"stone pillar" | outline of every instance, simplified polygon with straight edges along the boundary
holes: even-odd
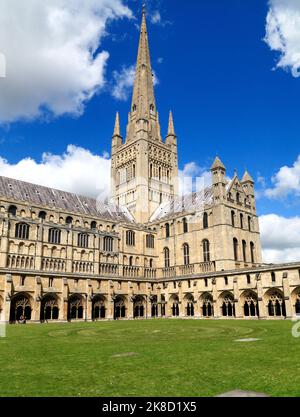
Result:
[[[90,279],[87,279],[86,282],[86,286],[87,302],[87,306],[86,315],[87,313],[86,320],[88,321],[92,321],[92,303],[93,297],[92,288],[92,284]]]
[[[282,278],[282,282],[284,297],[286,312],[286,318],[292,318],[295,314],[295,312],[293,310],[291,295],[290,287],[289,282],[288,273],[286,272],[284,272]]]
[[[6,276],[5,274],[4,292],[3,301],[3,307],[5,311],[5,321],[8,322],[9,322],[10,316],[11,298],[12,294],[12,287],[13,283],[12,276],[11,274],[7,274]]]
[[[62,278],[61,283],[61,296],[59,308],[59,320],[62,321],[67,321],[68,317],[68,282],[67,278]]]
[[[127,319],[131,320],[134,318],[133,303],[134,291],[132,282],[129,281],[128,284],[128,302],[127,315]]]
[[[262,287],[261,276],[259,272],[256,276],[257,286],[258,303],[259,313],[259,318],[264,319],[265,319],[268,317],[267,313],[267,309],[264,302],[263,297],[263,289]]]
[[[212,280],[212,291],[213,299],[214,317],[216,318],[220,318],[221,316],[221,307],[219,299],[218,294],[216,283],[216,279],[214,277]]]
[[[31,321],[38,322],[40,321],[40,314],[42,297],[41,290],[41,277],[39,276],[38,275],[35,279],[35,287],[33,297],[33,301],[31,317]]]
[[[233,281],[234,293],[235,312],[236,317],[237,319],[241,319],[244,318],[243,310],[241,304],[239,291],[238,286],[238,277],[236,276]]]
[[[114,286],[112,281],[110,279],[107,283],[108,296],[107,299],[107,319],[109,320],[113,320],[114,318],[114,298],[113,300],[114,294]]]
[[[182,318],[186,317],[185,305],[184,296],[182,290],[182,283],[180,280],[178,283],[178,289],[179,307],[179,317]]]
[[[146,303],[146,318],[150,319],[152,315],[151,302],[151,284],[147,283],[146,286],[147,290]]]
[[[199,299],[199,295],[197,291],[197,281],[194,281],[194,289],[192,295],[193,293],[194,301],[194,317],[196,318],[200,318],[201,316],[201,312]]]

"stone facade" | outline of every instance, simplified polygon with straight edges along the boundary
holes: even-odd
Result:
[[[211,168],[211,185],[184,197],[178,197],[178,165],[177,142],[172,113],[170,113],[166,140],[162,139],[154,93],[145,13],[143,13],[134,89],[125,140],[121,137],[120,120],[117,114],[112,141],[112,200],[110,204],[102,204],[90,198],[7,178],[0,177],[0,307],[3,321],[14,323],[25,320],[37,322],[50,321],[123,319],[169,317],[222,318],[285,318],[300,313],[300,263],[277,265],[262,264],[259,224],[256,212],[254,182],[247,171],[240,180],[236,173],[231,181],[227,180],[225,167],[217,156]]]

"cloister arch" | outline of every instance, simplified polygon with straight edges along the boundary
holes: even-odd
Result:
[[[178,295],[174,294],[170,297],[169,301],[170,303],[171,313],[173,317],[178,317],[179,315],[180,310],[179,307],[179,299]]]
[[[235,306],[234,297],[232,293],[230,292],[224,292],[220,295],[221,307],[221,315],[224,317],[235,317]]]
[[[95,295],[92,300],[92,320],[95,321],[103,319],[107,318],[106,317],[106,299],[104,296],[100,295]]]
[[[133,301],[133,308],[134,318],[144,318],[145,312],[145,301],[144,297],[140,296],[135,296],[134,300]]]
[[[119,295],[115,297],[114,302],[114,319],[116,320],[124,318],[126,318],[126,298],[123,296]]]
[[[153,295],[152,297],[151,295],[151,315],[153,318],[158,317],[158,299],[157,295]]]
[[[247,317],[259,317],[259,313],[258,298],[257,294],[253,291],[249,290],[244,292],[241,296],[241,303],[243,308],[244,316]]]
[[[194,304],[194,296],[190,293],[189,293],[185,295],[184,299],[185,313],[187,317],[194,317],[195,313]]]
[[[58,297],[54,294],[48,294],[43,297],[41,301],[40,316],[40,321],[42,322],[50,320],[58,320],[59,316]]]
[[[300,287],[298,287],[294,289],[291,295],[291,299],[293,308],[293,313],[297,315],[300,315]]]
[[[286,310],[283,292],[278,289],[269,289],[265,294],[265,299],[267,307],[269,317],[286,317]]]
[[[206,293],[202,295],[200,299],[200,307],[202,312],[202,316],[205,317],[210,317],[214,316],[213,297],[211,294],[207,293]]]
[[[31,319],[32,307],[31,302],[31,298],[29,294],[25,293],[19,293],[12,296],[11,299],[10,317],[9,321],[12,323],[21,322],[25,321],[23,320],[30,321]]]
[[[80,320],[84,318],[84,300],[82,295],[78,294],[73,294],[69,297],[68,304],[68,319],[69,321],[74,320]]]

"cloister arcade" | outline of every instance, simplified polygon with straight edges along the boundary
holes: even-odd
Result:
[[[136,295],[130,296],[121,294],[117,294],[109,298],[107,295],[97,294],[89,298],[84,294],[71,293],[68,297],[65,308],[60,295],[53,293],[45,294],[38,298],[39,303],[36,305],[31,294],[24,292],[15,293],[10,298],[10,306],[9,323],[16,323],[34,320],[32,311],[38,309],[39,322],[89,320],[97,321],[101,320],[138,319],[166,317],[183,318],[202,318],[231,319],[240,318],[257,319],[261,318],[260,304],[257,293],[253,290],[244,290],[237,301],[231,291],[222,291],[216,300],[211,293],[205,292],[197,296],[192,293],[186,293],[181,297],[176,293],[167,295]],[[263,295],[263,306],[267,318],[285,318],[287,314],[286,301],[283,293],[279,288],[267,289]],[[292,315],[300,315],[300,287],[296,287],[291,294]],[[0,313],[3,308],[4,302],[0,297]]]

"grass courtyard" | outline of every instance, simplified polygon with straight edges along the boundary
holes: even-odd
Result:
[[[151,320],[139,321],[29,325],[7,326],[7,338],[0,338],[0,396],[198,396],[214,396],[234,389],[251,390],[263,392],[272,396],[300,396],[300,339],[292,337],[291,330],[294,323],[287,321],[211,321],[189,320]],[[235,339],[256,338],[261,340],[250,342],[237,342]]]

